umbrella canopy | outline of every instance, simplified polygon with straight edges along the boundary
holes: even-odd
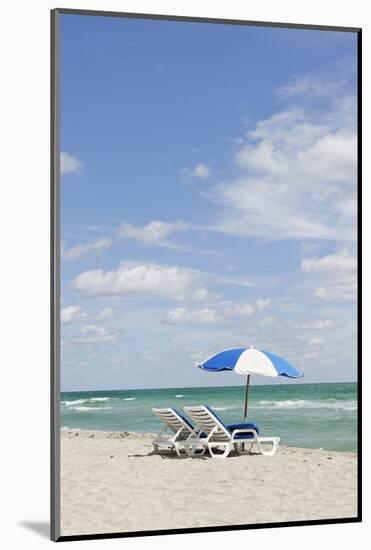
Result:
[[[279,356],[272,353],[252,348],[236,348],[223,351],[216,354],[201,363],[197,363],[198,367],[204,370],[211,371],[216,371],[233,370],[239,374],[255,374],[272,377],[283,376],[294,378],[302,377],[303,373]]]
[[[247,375],[246,394],[245,400],[244,417],[246,420],[250,375],[254,374],[272,377],[284,376],[291,378],[299,378],[303,376],[303,373],[278,355],[251,347],[249,348],[237,348],[225,350],[214,355],[201,363],[197,363],[198,367],[209,372],[228,371],[233,371],[239,374]]]

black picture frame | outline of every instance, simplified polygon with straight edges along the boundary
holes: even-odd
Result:
[[[310,24],[298,24],[186,16],[165,15],[77,9],[56,8],[51,11],[51,103],[51,141],[50,146],[51,164],[51,236],[50,241],[51,263],[51,314],[50,321],[51,331],[50,338],[51,342],[50,373],[51,383],[50,406],[51,474],[50,491],[51,499],[51,540],[58,542],[69,541],[102,539],[194,533],[244,530],[316,525],[353,523],[362,521],[362,29],[357,27],[344,27]],[[358,262],[357,285],[357,396],[358,403],[357,424],[358,437],[357,444],[358,459],[357,470],[357,513],[356,517],[315,520],[290,521],[271,523],[171,529],[153,531],[145,529],[133,532],[117,532],[63,536],[60,532],[60,375],[60,186],[60,18],[63,14],[155,20],[161,20],[262,27],[275,27],[297,29],[307,29],[355,33],[357,37],[357,199],[357,258]]]

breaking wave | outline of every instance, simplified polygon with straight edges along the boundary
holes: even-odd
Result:
[[[73,407],[70,407],[70,409],[82,412],[93,412],[97,411],[108,410],[112,409],[112,407],[96,407],[77,406]]]
[[[222,407],[212,406],[212,409],[216,411],[224,411],[236,409],[240,408],[242,407],[236,406],[226,406]]]
[[[293,409],[329,409],[336,410],[357,411],[357,402],[353,400],[344,401],[326,400],[296,400],[274,401],[262,400],[255,404],[251,404],[251,408],[259,409],[264,408]]]
[[[103,402],[107,401],[111,399],[110,397],[93,397],[91,398],[81,399],[61,401],[61,404],[73,408],[72,406],[86,403]]]

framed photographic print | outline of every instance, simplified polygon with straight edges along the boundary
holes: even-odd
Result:
[[[361,29],[58,9],[52,11],[52,539],[68,540],[361,521],[360,358],[360,106]]]

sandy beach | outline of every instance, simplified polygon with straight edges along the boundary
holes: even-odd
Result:
[[[356,467],[356,453],[280,447],[274,457],[255,454],[240,456],[232,454],[226,460],[203,458],[180,458],[175,455],[153,455],[150,435],[127,432],[76,431],[62,432],[61,454],[61,534],[65,535],[214,526],[351,517],[357,514]]]

